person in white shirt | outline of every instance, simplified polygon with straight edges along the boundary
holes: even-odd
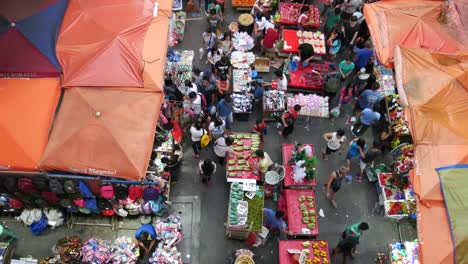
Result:
[[[214,140],[224,136],[226,123],[225,121],[218,117],[216,117],[209,125],[208,130],[210,137]]]
[[[188,80],[188,79],[184,81],[184,86],[185,84],[186,93],[184,94],[189,95],[191,91],[192,92],[198,93],[198,88],[196,84],[191,82],[191,80]]]
[[[339,128],[336,132],[330,133],[324,133],[323,137],[327,143],[327,146],[325,150],[322,154],[322,158],[325,160],[328,160],[328,155],[339,150],[339,152],[340,156],[343,152],[345,144],[346,138],[344,130],[340,129]]]
[[[214,49],[208,52],[207,57],[208,62],[210,63],[212,67],[212,71],[216,70],[215,69],[214,67],[216,63],[216,62],[220,61],[223,55],[223,50],[219,47],[219,43],[218,45],[218,49]]]
[[[209,185],[211,184],[211,177],[216,171],[216,163],[212,161],[209,159],[205,159],[204,161],[200,161],[199,164],[199,172],[202,178],[202,182]]]
[[[286,77],[281,70],[276,70],[274,73],[277,79],[277,89],[280,90],[285,91],[287,90],[288,82]]]
[[[234,142],[234,138],[230,136],[226,137],[227,138],[222,137],[218,139],[214,142],[214,151],[216,155],[218,158],[219,164],[224,165],[225,160],[227,153],[231,153],[237,156],[238,156],[234,151],[231,146]]]
[[[193,116],[196,115],[200,115],[202,108],[202,100],[200,95],[193,91],[189,93],[188,97],[184,102],[184,108],[189,114]]]
[[[194,152],[193,156],[196,158],[199,158],[199,154],[201,149],[201,137],[206,134],[207,134],[207,130],[203,129],[201,122],[197,122],[193,124],[190,129],[191,136],[192,146]]]

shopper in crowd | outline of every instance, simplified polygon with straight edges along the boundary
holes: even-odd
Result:
[[[285,138],[293,132],[294,128],[295,120],[296,122],[299,113],[301,109],[301,105],[296,104],[293,108],[282,114],[281,119],[281,125],[283,126],[283,130],[282,131],[278,131],[278,134],[284,137]]]
[[[259,78],[252,81],[251,85],[253,88],[253,93],[255,102],[261,102],[263,97],[264,91],[265,90],[263,85],[264,85],[263,79]]]
[[[215,117],[211,123],[209,124],[208,131],[209,134],[213,141],[217,139],[224,136],[225,132],[225,128],[226,124],[224,120],[219,117]]]
[[[350,45],[348,46],[352,47],[354,42],[355,41],[358,34],[358,32],[360,28],[360,24],[358,23],[358,19],[357,17],[353,15],[350,21],[345,22],[342,28],[343,29],[345,45]]]
[[[367,41],[363,49],[357,48],[355,49],[356,55],[355,62],[354,60],[356,70],[360,70],[360,69],[365,67],[366,66],[368,62],[374,54],[374,52],[372,48],[372,45],[370,41]]]
[[[362,92],[358,99],[357,104],[356,106],[360,109],[370,108],[371,109],[376,105],[378,104],[381,98],[381,94],[379,90],[380,86],[378,82],[373,82],[375,83],[372,83],[371,89],[367,89]]]
[[[197,67],[193,68],[192,75],[192,82],[198,84],[200,82],[201,82],[203,74],[202,73],[199,68],[195,68]]]
[[[363,1],[361,0],[345,0],[343,4],[343,11],[342,16],[344,19],[348,19],[352,18],[353,13],[357,11],[363,4]]]
[[[326,45],[328,52],[330,60],[335,60],[336,56],[341,50],[344,45],[344,35],[342,31],[342,27],[340,23],[338,23],[331,31],[328,38],[326,42]]]
[[[218,158],[218,161],[220,165],[224,165],[227,153],[231,153],[234,155],[238,156],[240,155],[236,154],[232,148],[232,144],[234,143],[234,138],[230,136],[226,137],[222,137],[214,141],[214,152]]]
[[[204,53],[200,55],[200,60],[202,60],[205,54],[206,54],[214,48],[216,43],[216,36],[211,29],[212,28],[208,28],[205,32],[202,33],[202,40],[201,45],[203,52]]]
[[[266,123],[264,119],[257,119],[256,121],[256,125],[254,127],[252,131],[252,133],[256,133],[258,134],[262,142],[264,141],[263,135],[267,133],[267,127]]]
[[[202,110],[202,99],[200,95],[195,92],[191,91],[188,96],[184,102],[184,108],[186,112],[196,119],[200,114]]]
[[[176,101],[183,101],[183,98],[184,96],[180,90],[178,89],[170,78],[166,78],[164,82],[164,84],[163,88],[167,98],[171,97],[171,96],[175,98]]]
[[[199,85],[199,93],[201,93],[203,95],[206,102],[206,105],[209,110],[214,103],[215,103],[216,87],[211,84],[208,76],[203,76],[202,81]]]
[[[369,40],[370,36],[370,34],[367,23],[365,20],[360,23],[360,27],[357,34],[356,38],[352,44],[353,46],[354,44],[354,49],[358,48],[360,49],[364,48],[365,43]]]
[[[178,174],[180,167],[180,159],[179,155],[173,155],[170,157],[162,157],[160,162],[164,164],[164,171],[169,173],[171,176],[171,182],[173,183],[177,183],[178,181]]]
[[[264,37],[261,41],[261,48],[262,46],[261,53],[263,55],[267,54],[271,55],[272,53],[275,54],[275,46],[276,42],[280,39],[279,31],[279,27],[277,24],[275,27],[266,29],[266,32]]]
[[[190,130],[192,146],[193,151],[194,151],[193,157],[197,158],[201,157],[198,155],[200,154],[201,146],[201,137],[206,134],[208,133],[202,126],[201,122],[196,122],[191,126]]]
[[[275,78],[277,85],[277,89],[280,90],[285,91],[287,90],[288,82],[287,78],[283,72],[284,71],[278,70],[277,70],[273,73],[275,74]]]
[[[223,52],[223,55],[226,56],[230,55],[234,48],[232,41],[231,32],[225,32],[224,35],[223,39],[221,42],[221,48]]]
[[[327,182],[323,187],[326,195],[327,199],[329,199],[332,204],[334,208],[337,208],[337,204],[335,199],[336,195],[336,194],[340,189],[341,188],[343,179],[345,179],[350,170],[349,165],[348,167],[347,164],[342,166],[339,170],[334,171],[331,173]]]
[[[202,182],[206,184],[211,185],[211,179],[212,175],[216,172],[216,166],[215,162],[214,162],[209,159],[205,159],[204,161],[200,161],[199,164],[199,173],[202,179]]]
[[[337,68],[335,64],[331,63],[330,65],[329,63],[329,71],[324,77],[323,75],[323,80],[325,83],[324,94],[328,97],[329,103],[330,105],[332,100],[336,95],[341,86],[341,75],[337,70]]]
[[[184,81],[185,91],[186,89],[186,95],[190,94],[192,92],[198,93],[199,92],[198,89],[197,84],[190,82],[192,81],[188,79]]]
[[[324,30],[326,35],[329,36],[329,34],[334,27],[340,22],[341,18],[340,13],[341,15],[341,9],[337,7],[333,9],[331,9],[331,8],[326,11],[324,20],[325,22]]]
[[[258,169],[262,176],[262,181],[264,175],[273,164],[273,162],[271,158],[268,153],[262,150],[259,149],[254,152],[255,154],[258,158]]]
[[[395,137],[391,125],[387,125],[389,126],[384,126],[380,131],[379,136],[377,140],[382,153],[384,153],[393,149],[391,144]]]
[[[352,100],[354,94],[354,90],[351,82],[348,82],[348,84],[340,89],[340,91],[338,99],[338,106],[341,107],[344,103],[344,105],[349,104]]]
[[[150,256],[150,254],[155,247],[157,240],[156,242],[157,235],[156,237],[156,232],[152,224],[144,224],[136,231],[135,236],[136,239],[140,248],[140,252],[144,253],[142,254],[141,254],[145,259]]]
[[[357,123],[351,127],[352,134],[358,137],[364,134],[369,127],[375,124],[380,120],[381,116],[381,115],[377,110],[378,106],[374,106],[374,108],[373,109],[369,108],[365,108],[359,115],[359,119]]]
[[[207,60],[211,66],[212,71],[216,70],[215,69],[215,64],[219,61],[220,61],[223,55],[223,51],[221,48],[221,42],[219,42],[216,49],[211,49],[213,50],[208,51],[207,56]]]
[[[222,17],[221,17],[224,21],[225,17],[225,0],[216,0],[216,3],[221,7]]]
[[[308,43],[303,43],[298,46],[298,51],[300,59],[300,61],[304,64],[302,65],[306,65],[316,59],[315,57],[315,53],[312,45]]]
[[[288,235],[292,235],[292,232],[288,231],[287,228],[286,224],[283,219],[284,215],[284,212],[279,210],[277,211],[268,208],[264,208],[263,210],[264,220],[265,227],[272,233],[281,231],[282,232]]]
[[[229,90],[230,86],[230,82],[227,77],[226,75],[222,75],[218,81],[217,82],[217,94],[218,100],[221,100]]]
[[[233,123],[233,104],[231,96],[229,93],[226,93],[224,98],[219,101],[217,107],[217,111],[219,115],[219,117],[225,121],[226,123],[226,128],[231,131],[231,127]]]
[[[331,258],[332,262],[334,262],[337,255],[342,254],[343,256],[343,264],[346,264],[347,257],[353,258],[352,252],[355,247],[356,247],[357,243],[355,240],[346,238],[341,240],[340,241],[336,247],[332,250]]]
[[[336,132],[328,133],[323,134],[323,138],[327,143],[327,145],[324,152],[322,153],[322,157],[324,160],[328,160],[328,155],[332,154],[331,153],[339,151],[339,156],[343,153],[346,140],[346,138],[344,130],[340,129],[339,128]]]
[[[212,9],[214,11],[216,15],[220,18],[223,18],[223,13],[221,5],[217,4],[215,0],[210,0],[210,2],[207,8],[207,17],[212,13]]]
[[[232,73],[232,66],[230,61],[228,57],[227,56],[223,56],[220,61],[216,62],[215,65],[215,73],[218,78],[219,78],[224,75],[229,79]]]
[[[339,71],[341,75],[343,81],[347,80],[351,74],[352,74],[355,67],[354,63],[352,62],[351,58],[347,57],[346,58],[346,59],[340,62],[339,65]]]
[[[207,18],[208,24],[212,32],[217,36],[219,32],[221,24],[221,18],[217,15],[217,11],[212,9],[210,12],[209,16]]]
[[[360,157],[360,152],[358,147],[360,147],[365,153],[367,150],[368,149],[364,139],[360,138],[355,138],[350,142],[348,151],[346,155],[346,161],[349,168],[351,165],[351,160],[356,157]]]
[[[376,158],[382,154],[381,149],[380,151],[378,142],[374,142],[372,147],[369,151],[364,151],[364,149],[359,146],[358,145],[358,149],[360,154],[360,173],[358,177],[358,182],[362,182],[363,176],[364,176],[365,168],[368,166],[373,166],[373,163]]]
[[[269,12],[271,7],[272,1],[273,0],[266,0],[262,1],[260,0],[256,0],[256,1],[251,11],[251,15],[252,15],[255,17],[258,13],[265,14]]]
[[[360,239],[364,231],[365,231],[369,229],[369,224],[366,222],[360,222],[351,225],[344,230],[342,234],[342,239],[346,239],[346,238],[354,240],[358,243]]]

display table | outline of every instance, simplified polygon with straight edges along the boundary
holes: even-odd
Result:
[[[301,183],[295,183],[293,177],[293,168],[289,163],[289,159],[291,158],[293,150],[294,150],[294,144],[283,144],[282,148],[283,164],[285,173],[284,182],[284,187],[287,188],[295,189],[302,188],[308,188],[313,189],[316,185],[316,180],[315,178],[311,180],[307,180]],[[313,145],[311,144],[302,144],[306,146],[311,146],[313,151]]]
[[[230,184],[230,191],[226,224],[226,233],[228,238],[243,240],[247,239],[250,232],[261,232],[263,224],[264,191],[263,186],[255,186],[256,191],[252,192],[253,196],[250,200],[246,195],[249,192],[242,191],[242,183],[235,182]],[[247,219],[242,219],[245,215]],[[245,214],[245,208],[247,211]]]
[[[251,73],[251,69],[249,68],[247,69],[233,69],[233,92],[236,93],[243,93],[250,92],[251,87],[250,86],[251,80],[252,82]]]
[[[377,81],[380,85],[380,87],[378,91],[381,92],[382,96],[388,96],[396,93],[396,89],[395,82],[392,70],[387,68],[382,65],[379,65],[375,64],[374,69],[374,74],[376,77]]]
[[[298,22],[297,22],[299,17],[301,13],[302,4],[294,3],[284,3],[282,2],[279,4],[280,18],[279,24],[287,26],[297,26]],[[320,11],[318,7],[313,5],[304,5],[309,7],[309,12],[308,17],[314,22],[309,26],[316,28],[320,27]]]
[[[323,97],[318,95],[312,94],[305,95],[303,94],[288,94],[287,99],[287,104],[290,108],[297,104],[301,105],[301,110],[298,115],[308,117],[314,117],[329,118],[329,112],[328,97]]]
[[[175,46],[178,42],[182,41],[184,37],[185,25],[186,17],[186,13],[182,11],[177,11],[179,12],[173,12],[173,13],[171,17],[170,24],[169,29],[170,27],[169,36],[169,46]]]
[[[226,176],[228,182],[255,182],[261,180],[261,176],[259,172],[255,167],[250,165],[258,162],[258,158],[253,156],[248,159],[242,159],[228,152],[226,160]],[[231,135],[236,139],[232,147],[236,153],[242,153],[244,158],[252,155],[255,150],[260,148],[261,145],[259,136],[254,133],[238,133]]]
[[[284,91],[276,90],[269,90],[264,92],[262,100],[263,116],[267,121],[271,120],[275,120],[280,117],[282,113],[286,110],[286,98],[285,93]]]
[[[293,236],[308,237],[316,237],[319,233],[318,224],[318,220],[316,212],[315,192],[312,190],[299,190],[285,189],[285,196],[287,204],[287,208],[288,230],[293,233]],[[308,223],[304,223],[304,214],[308,219]],[[300,197],[304,197],[303,202],[300,201]],[[305,209],[301,211],[301,203]]]
[[[194,50],[185,50],[181,51],[176,51],[171,55],[167,58],[165,66],[165,74],[171,76],[173,81],[182,93],[185,93],[185,88],[184,81],[188,79],[188,80],[192,80],[192,74],[194,54]]]
[[[305,67],[300,67],[294,71],[289,70],[289,77],[288,88],[298,89],[319,91],[323,91],[325,83],[322,77],[330,71],[328,64],[323,64],[312,63]],[[317,71],[321,75],[319,75],[311,71]]]
[[[419,260],[419,249],[418,251],[419,246],[417,241],[413,242],[409,242],[399,243],[399,242],[392,244],[389,245],[389,254],[390,264],[416,264],[420,263]]]
[[[314,48],[315,55],[325,55],[326,53],[325,38],[324,34],[319,31],[314,32],[310,31],[301,31],[289,29],[284,29],[282,32],[282,39],[285,41],[282,52],[287,53],[298,53],[298,48],[300,44],[309,42]]]
[[[232,7],[237,8],[244,8],[251,7],[255,4],[256,0],[232,0],[231,5],[232,3]]]
[[[299,263],[293,259],[293,255],[287,251],[297,252],[301,253],[300,252],[305,249],[309,249],[310,253],[306,255],[308,259],[312,259],[312,263],[317,264],[326,264],[330,263],[330,259],[329,252],[328,242],[323,240],[281,240],[279,243],[279,264],[294,264]],[[303,246],[303,243],[308,241],[310,242],[310,246]],[[316,261],[313,260],[316,259]]]
[[[416,206],[414,192],[409,185],[407,177],[403,177],[387,172],[382,172],[378,174],[378,178],[377,185],[378,183],[379,201],[383,204],[386,217],[391,219],[400,220],[404,218],[411,217],[415,217]]]

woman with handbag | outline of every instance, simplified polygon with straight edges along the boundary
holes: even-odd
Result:
[[[191,135],[192,147],[194,152],[193,157],[197,158],[201,157],[199,155],[201,148],[201,139],[204,134],[207,134],[207,130],[203,129],[201,122],[197,122],[191,126],[190,131]]]

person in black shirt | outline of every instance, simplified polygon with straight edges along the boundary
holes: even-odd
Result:
[[[182,92],[178,89],[170,78],[166,78],[164,82],[164,92],[165,92],[167,96],[171,96],[175,97],[176,101],[183,101],[183,96]]]
[[[332,251],[331,259],[334,263],[337,254],[343,254],[343,264],[345,264],[348,256],[352,259],[353,259],[352,251],[356,246],[358,244],[358,240],[353,239],[349,238],[343,238],[338,244]]]
[[[231,74],[232,70],[232,66],[228,57],[227,56],[223,56],[220,61],[216,62],[215,65],[215,70],[216,76],[220,77],[219,78],[223,75],[227,76],[229,78],[227,79],[231,79],[229,77]]]
[[[207,106],[209,107],[213,104],[215,100],[215,96],[216,86],[210,83],[210,77],[204,75],[201,82],[197,84],[198,88],[198,91],[203,94],[206,100]]]
[[[298,49],[301,62],[309,63],[310,61],[314,59],[314,54],[315,56],[314,50],[312,45],[307,43],[303,43],[299,45]]]

